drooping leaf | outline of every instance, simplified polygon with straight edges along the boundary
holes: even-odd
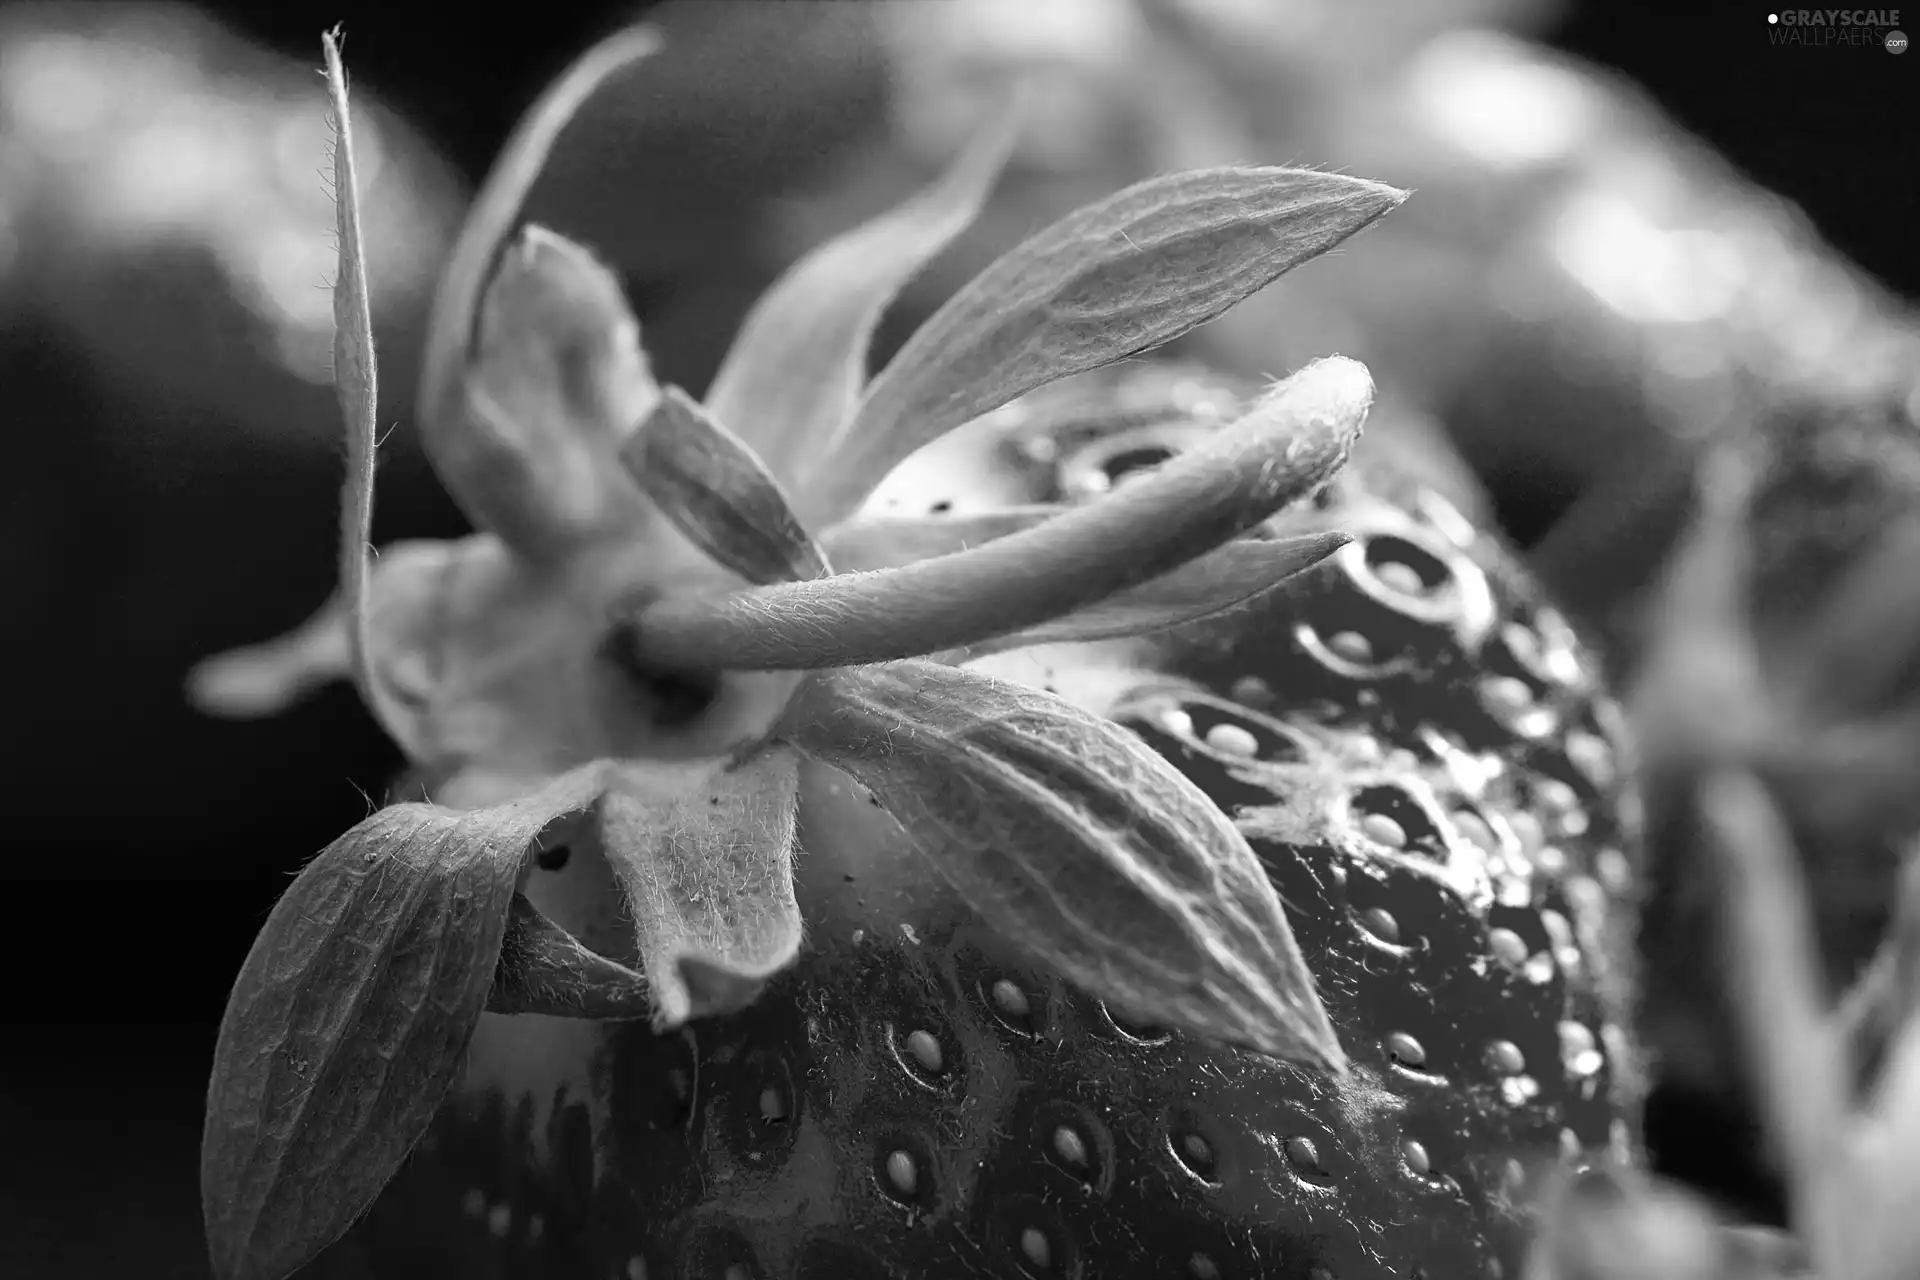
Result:
[[[808,669],[884,661],[963,647],[1038,625],[1161,576],[1229,541],[1325,482],[1347,457],[1371,401],[1372,383],[1364,365],[1331,357],[1313,363],[1273,389],[1237,421],[1098,502],[1069,509],[1053,519],[965,551],[888,570],[748,589],[716,597],[669,596],[643,611],[634,635],[644,660],[669,669]]]
[[[648,509],[616,461],[619,445],[659,396],[641,347],[638,327],[615,275],[584,248],[539,225],[528,225],[501,255],[484,293],[463,388],[466,432],[477,465],[485,463],[492,526],[513,549],[537,561],[555,561],[585,542],[634,537],[644,528]]]
[[[897,517],[873,516],[845,521],[824,532],[821,539],[839,572],[855,573],[900,566],[965,550],[1030,528],[1066,510],[1063,506],[1041,504],[965,514]]]
[[[825,528],[852,512],[896,464],[940,435],[1041,385],[1160,345],[1219,315],[1296,265],[1337,245],[1399,204],[1406,194],[1378,183],[1333,174],[1276,168],[1204,169],[1151,179],[1069,215],[998,259],[937,311],[873,381],[843,436],[798,486],[803,519]]]
[[[505,241],[519,219],[526,194],[542,170],[550,149],[581,106],[614,75],[658,50],[661,42],[656,31],[638,26],[615,33],[589,50],[547,89],[519,123],[474,200],[434,298],[422,361],[417,419],[423,445],[443,483],[476,526],[497,532],[518,547],[515,530],[526,514],[519,489],[523,459],[495,434],[474,431],[464,408],[462,386],[474,338],[479,303]]]
[[[1340,1070],[1346,1061],[1275,893],[1250,846],[1207,795],[1124,728],[1037,690],[936,663],[908,661],[823,674],[803,685],[779,731],[801,751],[867,785],[903,828],[911,845],[990,924],[1089,992],[1153,1020],[1209,1038]]]
[[[644,975],[590,950],[539,911],[523,895],[515,895],[486,1009],[501,1014],[535,1014],[608,1020],[639,1019],[650,1016],[652,1000]]]
[[[313,1258],[367,1208],[423,1133],[454,1080],[493,980],[517,882],[537,840],[585,812],[599,789],[599,766],[588,766],[508,805],[465,813],[414,803],[382,810],[333,843],[303,870],[269,915],[232,990],[216,1044],[201,1148],[201,1187],[209,1250],[219,1280],[279,1280]]]
[[[884,309],[913,277],[975,219],[1009,151],[1018,117],[1017,106],[986,125],[934,185],[900,206],[816,248],[788,269],[755,304],[714,379],[706,401],[715,418],[732,426],[781,483],[790,485],[852,416],[866,379],[866,365],[873,332]]]
[[[598,827],[603,853],[628,900],[636,926],[641,967],[653,989],[655,1028],[672,1028],[694,1018],[733,1011],[752,1001],[769,977],[793,962],[803,929],[792,883],[798,767],[791,749],[769,746],[738,762],[636,762],[612,767]]]
[[[693,543],[727,569],[755,584],[812,579],[830,573],[825,553],[799,522],[777,480],[747,445],[677,387],[667,387],[650,415],[621,450],[620,459],[634,482]]]
[[[1241,606],[1327,558],[1352,539],[1343,533],[1322,533],[1275,539],[1248,539],[1232,541],[1172,572],[1080,610],[976,646],[972,656],[1030,645],[1110,639],[1149,633],[1190,623]]]

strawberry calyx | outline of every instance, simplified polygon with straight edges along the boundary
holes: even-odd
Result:
[[[965,669],[969,652],[1017,643],[1137,634],[1208,616],[1265,592],[1341,547],[1341,534],[1261,538],[1259,525],[1326,482],[1345,461],[1372,399],[1367,370],[1339,357],[1310,363],[1189,454],[1088,507],[1010,511],[887,542],[859,510],[897,461],[1024,392],[1169,341],[1366,226],[1404,198],[1379,184],[1311,171],[1224,168],[1151,180],[1061,220],[983,271],[870,383],[864,371],[874,323],[901,285],[970,221],[1007,150],[1011,119],[1000,120],[922,197],[808,254],[757,305],[707,404],[654,381],[615,275],[585,249],[540,226],[516,227],[521,200],[567,119],[596,88],[658,43],[627,32],[590,51],[536,106],[477,198],[435,305],[423,372],[420,426],[431,462],[481,531],[456,542],[403,544],[368,560],[377,403],[343,70],[330,38],[342,231],[336,367],[353,446],[341,530],[342,592],[292,640],[213,660],[192,681],[201,705],[233,715],[270,712],[324,677],[353,676],[380,722],[436,786],[432,801],[380,810],[302,872],[289,899],[340,902],[333,885],[377,863],[432,887],[469,865],[517,890],[487,898],[478,948],[462,952],[460,1020],[442,1025],[430,990],[418,1072],[439,1081],[472,1032],[474,964],[491,966],[494,1010],[650,1019],[660,1029],[740,1008],[798,954],[804,930],[794,890],[801,757],[844,771],[882,799],[912,849],[983,917],[1098,997],[1202,1036],[1341,1071],[1346,1063],[1271,884],[1245,839],[1211,801],[1134,735],[1055,696]],[[631,965],[587,950],[529,901],[534,859],[559,825],[606,863],[632,928]],[[325,937],[281,911],[260,938],[257,1009],[323,1004],[321,1053],[380,1057],[348,989],[278,987],[311,969],[305,950],[373,937],[351,904]],[[208,1114],[226,1115],[278,1068],[278,1030],[242,1021],[224,1049]],[[328,1175],[316,1147],[281,1172],[301,1186]],[[851,548],[855,572],[834,574],[828,548]],[[348,1170],[360,1196],[385,1167]],[[251,1257],[236,1237],[215,1253]]]

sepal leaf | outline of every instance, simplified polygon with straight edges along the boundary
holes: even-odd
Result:
[[[214,1273],[222,1280],[279,1280],[312,1259],[368,1207],[422,1135],[451,1086],[493,983],[517,882],[540,837],[586,812],[600,789],[598,765],[561,776],[534,794],[496,808],[459,812],[420,803],[384,808],[331,844],[301,872],[270,914],[233,987],[215,1047],[201,1150],[203,1212]]]
[[[715,378],[706,400],[715,418],[734,427],[780,481],[790,485],[851,418],[864,385],[872,336],[881,314],[900,289],[976,218],[1013,142],[1019,109],[1017,104],[981,129],[944,175],[918,196],[811,251],[786,271],[755,304]]]
[[[782,727],[799,750],[865,784],[904,829],[911,845],[992,926],[1095,996],[1196,1035],[1342,1071],[1346,1060],[1270,881],[1247,842],[1206,794],[1125,729],[1041,691],[933,662],[909,661],[822,674],[804,683]]]
[[[490,1012],[505,1014],[534,1014],[607,1020],[640,1019],[650,1016],[652,1000],[644,975],[590,950],[544,915],[523,895],[515,895],[486,1009]]]
[[[485,475],[491,527],[517,551],[539,561],[552,561],[583,543],[633,534],[648,517],[645,505],[615,460],[620,443],[659,396],[640,343],[639,328],[615,275],[586,249],[540,225],[528,225],[502,254],[484,292],[463,385],[468,443],[475,451],[473,475]]]
[[[678,388],[668,386],[646,420],[621,449],[621,460],[631,478],[694,544],[727,569],[755,584],[811,579],[830,573],[825,553],[800,523],[776,479],[749,446]]]
[[[1303,170],[1246,167],[1198,170],[1150,179],[1068,215],[996,260],[934,314],[871,383],[843,437],[813,468],[801,515],[819,528],[850,515],[898,462],[949,431],[1029,391],[1066,376],[1106,365],[1165,343],[1220,315],[1300,263],[1328,250],[1398,206],[1406,193],[1363,179]]]
[[[480,302],[506,241],[521,217],[523,203],[557,139],[584,103],[616,74],[657,51],[662,41],[652,28],[636,27],[617,32],[591,48],[542,94],[514,131],[474,200],[434,298],[422,360],[417,420],[422,442],[437,474],[466,514],[480,528],[497,532],[518,548],[520,530],[540,512],[528,508],[520,482],[523,458],[494,433],[474,430],[461,393],[473,345]]]
[[[674,1028],[693,1018],[731,1012],[749,1004],[771,976],[791,963],[798,952],[803,926],[794,893],[793,864],[797,802],[797,757],[786,747],[766,746],[738,761],[611,763],[598,828],[602,851],[628,901],[636,927],[640,964],[653,989],[655,1029]]]
[[[976,647],[970,656],[1033,645],[1102,640],[1150,633],[1198,621],[1248,603],[1319,563],[1352,540],[1344,533],[1316,533],[1284,538],[1235,540],[1165,575],[1087,607]]]

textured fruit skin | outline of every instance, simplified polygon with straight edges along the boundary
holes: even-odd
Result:
[[[1587,654],[1495,543],[1422,488],[1363,456],[1304,514],[1359,536],[1287,595],[1167,637],[996,658],[996,668],[1074,693],[1089,668],[1117,667],[1134,688],[1112,711],[1235,813],[1271,874],[1354,1067],[1346,1083],[1271,1060],[1163,1034],[1042,974],[889,847],[889,822],[856,787],[817,771],[811,783],[800,887],[811,934],[801,960],[744,1013],[660,1037],[637,1025],[610,1030],[589,1097],[568,1092],[547,1109],[493,1094],[457,1102],[369,1220],[317,1268],[326,1274],[842,1280],[894,1277],[1026,1277],[1472,1280],[1520,1274],[1528,1182],[1560,1155],[1624,1154],[1642,1082],[1622,1031],[1634,815],[1616,719]],[[1209,423],[1224,389],[1177,369],[1131,366],[998,415],[986,444],[1010,498],[1065,500]]]

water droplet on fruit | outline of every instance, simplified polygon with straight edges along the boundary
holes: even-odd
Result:
[[[1604,1064],[1604,1058],[1597,1049],[1594,1033],[1585,1025],[1575,1021],[1562,1021],[1558,1028],[1563,1063],[1569,1077],[1583,1079],[1597,1073]]]
[[[1490,708],[1500,712],[1513,713],[1526,710],[1534,703],[1533,689],[1524,681],[1516,677],[1506,676],[1493,676],[1481,683],[1482,698]]]
[[[1115,1011],[1103,1001],[1098,1004],[1107,1021],[1123,1036],[1139,1044],[1156,1046],[1168,1043],[1172,1040],[1171,1033],[1164,1028],[1132,1019]]]
[[[1402,1065],[1414,1068],[1422,1067],[1426,1061],[1426,1051],[1419,1041],[1408,1033],[1395,1031],[1386,1038],[1385,1045],[1390,1056]]]
[[[1255,709],[1264,709],[1272,705],[1275,700],[1275,695],[1270,685],[1258,676],[1244,676],[1235,680],[1230,689],[1230,696],[1235,701]]]
[[[1412,565],[1400,560],[1385,560],[1373,565],[1374,576],[1384,585],[1405,595],[1418,596],[1426,594],[1429,589],[1419,570]]]
[[[1402,1142],[1402,1155],[1408,1166],[1416,1175],[1425,1176],[1431,1171],[1430,1157],[1423,1144],[1416,1140],[1409,1138]]]
[[[1545,834],[1537,818],[1530,812],[1523,810],[1516,810],[1507,815],[1508,823],[1518,839],[1523,852],[1530,858],[1545,844]]]
[[[1490,854],[1497,854],[1500,850],[1499,841],[1483,817],[1471,810],[1460,809],[1454,811],[1451,816],[1456,829],[1461,836],[1484,852]]]
[[[1324,1185],[1332,1181],[1321,1166],[1317,1145],[1311,1137],[1296,1136],[1285,1140],[1284,1150],[1289,1163],[1295,1174],[1303,1180],[1313,1184]]]
[[[1407,842],[1406,831],[1395,819],[1380,813],[1370,813],[1363,816],[1359,827],[1366,837],[1376,843],[1392,849],[1403,849]]]
[[[1175,1155],[1188,1170],[1204,1181],[1213,1182],[1217,1158],[1214,1148],[1207,1138],[1197,1132],[1189,1130],[1173,1134],[1170,1144]]]
[[[1202,1252],[1195,1252],[1188,1259],[1188,1273],[1192,1280],[1220,1280],[1221,1273],[1217,1265],[1210,1256]]]
[[[1607,847],[1600,850],[1595,858],[1595,867],[1601,883],[1607,892],[1614,895],[1624,894],[1631,887],[1632,869],[1628,857],[1618,848]]]
[[[1380,940],[1390,944],[1398,943],[1400,935],[1399,921],[1385,908],[1373,907],[1361,913],[1359,919],[1365,929]]]
[[[1574,730],[1566,736],[1563,747],[1571,763],[1596,787],[1604,789],[1612,785],[1616,772],[1612,749],[1600,735],[1584,730]]]
[[[1088,1153],[1084,1138],[1074,1129],[1066,1124],[1055,1127],[1052,1135],[1054,1151],[1068,1164],[1077,1168],[1084,1168],[1088,1162]]]
[[[1508,1040],[1496,1040],[1489,1045],[1487,1051],[1487,1061],[1494,1070],[1506,1075],[1516,1075],[1525,1069],[1526,1064],[1524,1055],[1517,1045]]]
[[[1374,650],[1371,641],[1363,634],[1350,630],[1344,630],[1330,636],[1325,645],[1337,657],[1356,665],[1365,665],[1373,662]]]
[[[1019,1242],[1022,1255],[1032,1267],[1042,1270],[1050,1270],[1052,1258],[1051,1244],[1046,1234],[1037,1227],[1029,1226],[1021,1231]]]
[[[1156,718],[1159,727],[1170,736],[1182,738],[1191,738],[1194,733],[1194,725],[1192,717],[1187,711],[1179,708],[1169,708],[1160,712]]]
[[[1510,929],[1499,927],[1488,932],[1489,951],[1496,960],[1511,968],[1517,968],[1524,964],[1530,953],[1527,945],[1520,935]]]
[[[1220,723],[1210,727],[1205,736],[1205,741],[1210,748],[1222,754],[1246,758],[1256,757],[1259,750],[1258,740],[1250,731],[1238,725],[1227,723]]]
[[[910,1033],[906,1041],[907,1048],[916,1063],[927,1072],[936,1073],[942,1070],[944,1059],[940,1043],[932,1033],[922,1029]]]
[[[896,1149],[887,1156],[885,1164],[886,1177],[892,1188],[902,1197],[912,1197],[918,1189],[918,1169],[912,1154],[902,1149]]]

